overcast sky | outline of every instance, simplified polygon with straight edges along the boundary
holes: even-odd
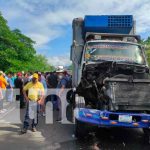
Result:
[[[133,15],[136,20],[137,25],[136,29],[138,34],[141,34],[142,38],[145,38],[150,35],[150,0],[0,0],[0,10],[5,18],[6,18],[11,29],[18,28],[25,34],[32,38],[36,43],[35,47],[38,53],[45,55],[48,59],[51,64],[56,65],[67,65],[70,63],[69,59],[70,47],[72,40],[72,26],[71,26],[73,18],[80,17],[84,17],[84,15],[107,15],[112,14],[117,15],[126,14]]]

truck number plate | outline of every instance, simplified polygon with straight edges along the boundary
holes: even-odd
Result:
[[[124,122],[131,123],[132,121],[132,116],[126,115],[119,115],[119,122]]]

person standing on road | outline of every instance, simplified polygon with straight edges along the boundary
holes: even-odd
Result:
[[[64,101],[64,94],[63,96],[64,92],[64,91],[67,86],[67,81],[65,75],[65,71],[64,70],[60,70],[56,72],[58,73],[58,78],[57,93],[57,100],[59,113],[58,117],[56,121],[62,121],[63,118],[62,117],[63,112],[62,114],[62,109],[63,107],[62,106],[64,102],[63,99]]]
[[[0,85],[2,89],[6,89],[7,83],[8,85],[6,78],[5,80],[4,74],[1,70],[0,72]]]
[[[25,73],[23,79],[24,87],[29,81],[29,73]]]
[[[32,131],[35,132],[36,132],[36,127],[38,123],[38,104],[43,105],[44,101],[43,103],[44,93],[44,88],[42,84],[38,80],[38,74],[36,73],[34,73],[32,77],[32,81],[28,83],[24,86],[23,91],[24,96],[27,103],[27,105],[25,117],[22,131],[21,132],[22,134],[26,133],[29,126],[29,123],[31,119],[32,121]]]
[[[6,109],[3,109],[3,100],[5,96],[6,91],[6,87],[8,83],[7,84],[7,80],[4,78],[4,74],[1,70],[0,72],[0,85],[1,91],[2,95],[1,93],[0,106],[0,113],[5,113]]]
[[[57,75],[56,72],[53,72],[49,74],[46,78],[47,84],[49,89],[50,88],[55,89],[57,87],[58,81]]]
[[[13,91],[14,85],[12,79],[12,73],[8,73],[7,79],[8,78],[7,82],[8,82],[6,96],[6,98],[8,102],[13,102]]]
[[[46,78],[48,89],[52,91],[52,90],[55,91],[55,88],[56,90],[58,84],[58,80],[57,75],[55,70],[53,73],[52,71],[49,75],[48,74]],[[54,110],[57,109],[58,109],[57,106],[57,98],[56,93],[54,93],[52,94],[47,96],[46,99],[45,104],[49,101],[51,101],[53,105]]]
[[[17,77],[14,82],[15,86],[15,88],[20,90],[20,95],[17,95],[16,99],[20,101],[20,108],[24,108],[25,106],[24,98],[23,93],[23,87],[24,81],[23,83],[22,73],[18,72],[17,75]]]
[[[17,74],[15,73],[14,72],[12,78],[11,78],[13,83],[13,87],[15,87],[15,83],[14,82],[17,77]]]

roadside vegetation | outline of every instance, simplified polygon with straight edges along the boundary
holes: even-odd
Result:
[[[51,71],[55,68],[53,66],[49,64],[47,58],[44,56],[36,53],[36,51],[34,47],[35,41],[34,41],[30,38],[22,33],[19,29],[11,30],[8,25],[7,22],[0,12],[0,70],[2,70],[6,72],[10,72],[29,71]]]

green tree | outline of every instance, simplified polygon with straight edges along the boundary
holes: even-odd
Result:
[[[28,69],[34,71],[42,71],[40,72],[49,71],[53,71],[54,69],[54,67],[49,64],[47,59],[42,55],[37,55],[33,58],[35,59],[31,59],[33,60],[26,65],[28,65]],[[35,64],[37,65],[32,65]]]
[[[145,50],[147,58],[147,60],[150,66],[150,37],[146,38],[148,39],[142,41],[142,44],[145,45]]]
[[[49,64],[47,59],[43,56],[41,55],[37,55],[35,50],[34,47],[35,42],[30,38],[23,34],[21,32],[19,29],[11,30],[7,24],[7,22],[4,18],[0,12],[0,70],[7,71],[9,71],[16,72],[24,70],[22,71],[49,71],[53,69],[53,67]]]

